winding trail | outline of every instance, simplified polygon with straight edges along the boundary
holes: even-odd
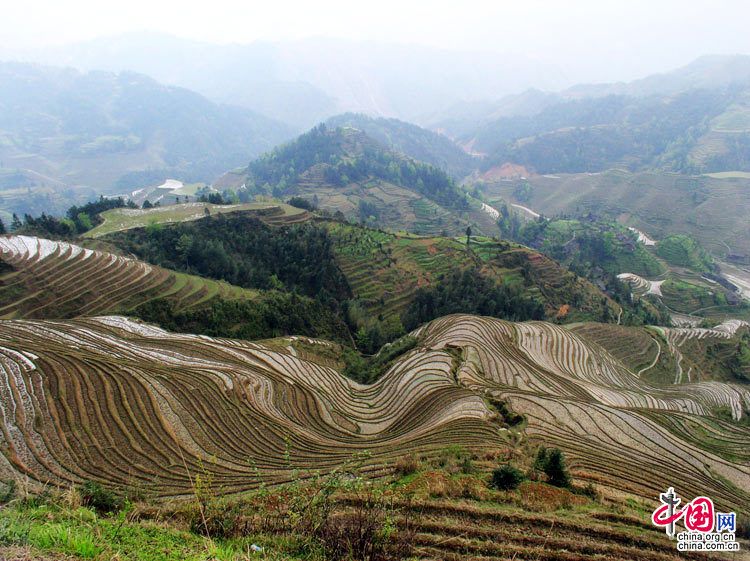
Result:
[[[655,366],[661,356],[662,350],[661,346],[658,340],[655,338],[653,339],[657,346],[657,353],[652,363],[649,365],[643,368],[636,373],[636,376],[640,378],[645,371],[649,370]]]
[[[517,204],[512,203],[511,206],[520,209],[524,211],[532,217],[535,218],[539,218],[541,215],[538,213],[527,207]]]

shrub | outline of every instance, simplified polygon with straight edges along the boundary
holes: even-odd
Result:
[[[541,447],[538,451],[534,466],[534,468],[545,473],[547,477],[547,482],[553,486],[569,488],[571,485],[570,475],[567,469],[563,453],[558,448],[548,449]]]
[[[92,481],[87,481],[80,487],[80,496],[82,505],[93,509],[99,513],[111,513],[119,510],[122,505],[122,500],[112,491],[105,488],[99,483]]]
[[[400,476],[410,475],[417,472],[419,468],[419,461],[413,454],[409,454],[401,457],[395,464],[395,473]]]
[[[459,465],[460,471],[465,474],[471,474],[475,472],[474,465],[471,456],[466,456],[460,461]]]
[[[494,470],[492,475],[491,486],[497,489],[506,491],[516,489],[525,478],[524,474],[520,470],[509,464],[505,464]]]
[[[313,201],[309,201],[303,197],[295,196],[290,198],[287,202],[290,206],[310,211],[313,211],[317,209],[316,205]]]

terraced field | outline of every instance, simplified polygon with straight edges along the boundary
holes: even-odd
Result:
[[[508,433],[484,398],[502,399],[525,417],[524,434],[533,441],[562,447],[578,480],[593,482],[611,493],[628,493],[650,501],[667,486],[680,482],[682,493],[711,495],[721,507],[750,512],[750,465],[738,460],[750,444],[750,432],[710,416],[716,407],[728,407],[736,419],[748,413],[750,393],[746,387],[715,382],[663,387],[649,386],[609,353],[567,329],[543,322],[515,323],[470,316],[448,316],[417,329],[418,346],[395,361],[383,378],[369,386],[358,385],[320,361],[299,357],[295,338],[256,343],[172,334],[116,316],[64,321],[3,321],[0,325],[2,448],[0,477],[26,475],[35,481],[56,483],[94,479],[110,484],[148,489],[160,496],[180,496],[190,491],[189,473],[208,472],[217,486],[229,493],[256,487],[261,473],[266,484],[290,479],[295,468],[330,469],[358,451],[370,450],[369,474],[387,473],[397,458],[412,450],[428,456],[452,444],[493,451],[507,444]],[[305,349],[319,347],[321,356],[331,350],[329,342],[305,340]]]
[[[468,250],[464,238],[421,237],[394,234],[340,223],[327,223],[334,241],[337,260],[349,283],[355,296],[368,309],[387,318],[397,318],[409,303],[419,287],[430,284],[452,268],[478,266],[483,273],[500,281],[523,286],[526,292],[544,303],[549,317],[556,317],[561,307],[568,305],[570,317],[602,317],[604,306],[610,309],[612,317],[616,317],[619,310],[617,303],[607,300],[602,304],[603,294],[590,283],[576,276],[545,256],[520,245],[481,237],[473,237]]]
[[[53,241],[27,236],[0,236],[0,260],[13,269],[0,275],[0,318],[66,318],[128,311],[149,300],[157,298],[168,298],[176,303],[176,309],[182,310],[197,306],[216,296],[232,299],[252,299],[258,292],[233,286],[226,283],[175,272],[107,252],[89,249],[66,242]]]
[[[149,487],[160,495],[180,495],[190,490],[189,474],[204,468],[212,473],[216,484],[230,493],[256,486],[260,469],[267,484],[292,477],[291,465],[322,469],[340,464],[358,450],[373,450],[379,464],[416,448],[442,447],[447,440],[471,445],[500,440],[488,422],[491,414],[480,397],[452,381],[452,355],[435,350],[412,354],[372,387],[362,387],[330,369],[296,357],[292,349],[279,352],[266,345],[185,335],[173,335],[117,316],[65,322],[6,321],[0,324],[4,381],[2,403],[4,448],[3,477],[22,472],[42,481],[77,481],[92,478],[113,484]]]
[[[86,237],[97,238],[114,232],[136,228],[146,227],[152,224],[164,224],[188,221],[204,218],[207,212],[212,215],[219,213],[244,212],[252,212],[264,221],[274,224],[288,224],[307,220],[311,216],[304,210],[281,203],[250,203],[230,205],[216,205],[208,203],[186,203],[148,209],[139,209],[119,208],[103,212],[100,217],[105,221],[86,233]]]

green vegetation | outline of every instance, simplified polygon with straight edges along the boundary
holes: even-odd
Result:
[[[352,379],[362,383],[372,383],[382,376],[396,359],[414,348],[417,344],[417,338],[410,336],[405,336],[393,342],[386,344],[381,348],[368,331],[361,327],[356,337],[357,347],[366,353],[381,349],[376,354],[364,357],[360,354],[348,348],[343,349],[342,358],[345,364],[343,374]]]
[[[167,224],[197,220],[210,215],[216,215],[232,212],[254,212],[262,219],[271,221],[292,222],[299,218],[304,218],[304,210],[287,205],[268,203],[246,203],[228,206],[223,204],[201,203],[187,203],[167,206],[132,212],[125,209],[104,212],[101,216],[103,222],[98,226],[86,234],[86,237],[97,238],[117,232],[160,224]]]
[[[384,146],[401,153],[413,159],[427,163],[446,171],[456,179],[460,179],[469,174],[475,165],[475,159],[445,136],[406,122],[390,118],[374,118],[361,114],[347,113],[330,118],[326,123],[330,128],[352,127],[360,130]]]
[[[541,303],[534,299],[528,298],[518,286],[506,284],[500,284],[480,274],[478,269],[467,269],[462,271],[454,270],[445,276],[439,277],[431,286],[418,289],[412,301],[403,314],[402,321],[408,331],[423,323],[442,316],[460,312],[499,317],[515,321],[544,318],[544,309]]]
[[[682,280],[672,279],[667,279],[661,284],[662,301],[669,309],[683,313],[691,313],[708,308],[727,306],[727,298],[719,285],[715,285],[711,289],[704,285],[699,285]]]
[[[712,260],[702,247],[691,237],[684,235],[671,235],[661,240],[657,246],[657,254],[672,265],[684,267],[700,272],[707,272],[711,271],[715,268]]]
[[[364,476],[356,458],[326,476],[305,472],[301,481],[266,488],[238,497],[224,497],[212,481],[197,473],[190,499],[179,503],[127,502],[121,510],[104,515],[80,504],[77,489],[25,497],[0,511],[0,555],[18,553],[31,560],[70,555],[77,559],[136,561],[245,561],[252,558],[270,561],[379,561],[423,558],[422,549],[428,543],[433,558],[456,554],[453,542],[470,535],[473,548],[496,553],[555,553],[563,543],[565,550],[585,555],[592,547],[623,548],[631,557],[642,550],[668,552],[671,544],[649,539],[637,525],[639,511],[620,499],[614,506],[602,504],[595,491],[586,497],[540,483],[526,481],[521,471],[507,464],[489,474],[491,479],[506,469],[512,484],[486,485],[492,462],[463,447],[448,447],[433,456],[408,456],[408,469],[372,482]],[[610,528],[605,532],[599,529],[601,517],[611,517]],[[529,548],[529,535],[536,536],[537,532],[544,534]],[[459,467],[468,463],[475,465],[470,471]]]
[[[168,298],[150,300],[129,311],[129,315],[160,326],[173,332],[202,334],[211,336],[252,340],[272,338],[292,334],[321,338],[348,344],[351,340],[346,324],[333,308],[318,300],[296,294],[272,290],[260,294],[251,300],[239,300],[216,296],[201,305],[185,309],[179,308],[179,302]]]
[[[492,487],[501,490],[508,491],[517,489],[522,482],[526,479],[526,476],[517,468],[509,464],[505,464],[494,470],[492,474],[491,483]]]
[[[541,471],[546,475],[548,483],[557,487],[571,487],[571,478],[567,468],[564,456],[560,449],[556,448],[549,448],[541,447],[538,451],[534,465],[534,469]]]
[[[468,209],[466,196],[446,173],[435,167],[405,157],[382,147],[362,133],[353,129],[341,129],[329,130],[322,124],[292,142],[279,147],[250,164],[248,168],[249,179],[256,189],[265,185],[272,185],[274,195],[279,196],[287,194],[300,182],[302,174],[314,166],[320,166],[326,183],[340,188],[349,184],[366,182],[374,178],[412,189],[418,193],[448,208]]]
[[[517,234],[517,240],[542,251],[555,259],[568,265],[585,276],[591,274],[593,269],[599,269],[614,275],[626,272],[630,272],[646,277],[658,276],[666,271],[665,267],[638,241],[635,234],[615,222],[590,218],[572,219],[540,219],[526,223]]]
[[[126,207],[130,209],[137,208],[130,201],[126,202],[122,197],[108,199],[101,196],[98,201],[87,203],[79,207],[74,205],[67,210],[65,218],[57,218],[44,213],[35,218],[26,213],[22,222],[15,220],[12,227],[12,233],[32,235],[46,238],[57,239],[71,238],[87,232],[105,220],[100,215],[108,210]]]
[[[357,350],[370,356],[383,346],[430,319],[449,313],[476,313],[509,319],[542,319],[548,314],[555,314],[567,301],[576,306],[565,319],[572,320],[608,306],[593,286],[582,285],[573,275],[560,273],[551,262],[537,261],[530,251],[481,237],[473,237],[469,246],[454,239],[401,236],[336,222],[308,223],[277,227],[269,226],[247,213],[209,217],[179,224],[122,231],[105,239],[151,263],[255,289],[299,292],[300,298],[292,299],[279,293],[258,295],[249,300],[214,298],[201,307],[180,310],[178,303],[160,298],[138,306],[129,313],[175,331],[248,338],[303,334],[356,345]],[[349,355],[347,372],[357,379],[371,380],[381,372],[379,364]],[[347,324],[349,336],[341,324]]]
[[[691,176],[665,173],[656,171],[633,173],[620,169],[615,169],[596,174],[575,174],[552,177],[531,176],[526,179],[533,187],[532,199],[525,205],[536,211],[550,217],[558,215],[584,217],[590,214],[606,221],[618,221],[638,228],[657,241],[675,234],[685,235],[692,238],[713,255],[725,258],[730,255],[735,262],[750,264],[750,232],[746,229],[747,210],[750,206],[750,192],[744,179],[717,179],[705,176]],[[513,201],[517,181],[497,181],[483,184],[482,190],[489,203],[499,208],[504,201]]]
[[[614,222],[592,218],[570,219],[561,218],[551,219],[540,218],[521,225],[511,217],[517,216],[502,205],[499,227],[523,243],[539,250],[568,267],[572,271],[604,288],[605,292],[619,304],[624,313],[619,319],[620,323],[640,325],[645,324],[670,324],[668,313],[651,302],[631,298],[631,289],[617,278],[618,273],[631,272],[645,276],[658,276],[666,271],[664,265],[638,241],[635,233]],[[602,321],[612,321],[608,316],[602,316]]]
[[[170,269],[222,280],[244,288],[281,289],[295,291],[325,301],[332,299],[346,299],[350,292],[347,281],[335,262],[333,243],[326,229],[312,224],[295,225],[272,228],[252,215],[239,213],[228,218],[222,214],[154,229],[136,229],[110,235],[107,240],[144,260]]]
[[[734,139],[725,150],[706,158],[697,156],[704,145],[704,135],[712,130],[709,123],[715,116],[714,131],[719,131],[727,125],[744,127],[747,112],[738,111],[733,103],[742,100],[748,90],[694,89],[667,96],[605,95],[559,101],[544,108],[536,114],[504,117],[490,122],[462,136],[461,141],[472,142],[473,149],[489,154],[484,163],[485,170],[512,161],[542,174],[596,172],[624,165],[630,169],[661,168],[690,173],[731,169],[747,171],[747,161],[743,155],[747,138]],[[734,150],[732,144],[740,144]]]

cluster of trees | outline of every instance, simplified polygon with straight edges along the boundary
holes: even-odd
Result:
[[[507,204],[503,203],[498,209],[499,215],[497,223],[502,238],[515,240],[519,239],[520,232],[523,226],[523,222],[517,213],[510,210]]]
[[[22,221],[15,213],[9,230],[15,233],[20,233],[55,239],[62,238],[69,238],[86,232],[102,222],[100,214],[107,210],[125,207],[136,208],[135,204],[120,197],[116,198],[107,198],[100,196],[99,200],[80,206],[71,206],[67,211],[65,217],[61,218],[42,213],[38,218],[25,213]]]
[[[199,196],[198,199],[199,202],[208,203],[218,205],[232,204],[231,198],[226,200],[222,193],[214,192],[210,192],[208,193],[204,193]]]
[[[446,207],[462,209],[468,208],[468,202],[465,193],[459,190],[453,180],[443,171],[431,165],[404,158],[400,155],[383,150],[366,147],[361,156],[355,159],[341,159],[325,169],[326,181],[335,185],[343,186],[351,182],[363,181],[371,177],[376,177],[395,184],[410,188]]]
[[[205,306],[183,310],[177,308],[177,302],[166,298],[157,299],[141,304],[132,314],[145,321],[156,323],[171,331],[202,334],[217,337],[241,338],[254,340],[296,334],[346,343],[350,340],[347,327],[336,312],[321,301],[291,293],[272,291],[252,301],[227,299],[219,297],[212,298]]]
[[[349,348],[344,347],[343,358],[345,364],[344,375],[361,383],[372,383],[386,372],[395,359],[416,347],[417,338],[407,335],[385,346],[377,353],[365,357]],[[360,348],[364,353],[369,352]]]
[[[290,198],[286,203],[291,206],[312,212],[318,209],[317,196],[313,196],[313,200],[308,200],[302,197],[295,196]]]
[[[291,143],[282,146],[250,164],[247,171],[255,185],[270,185],[275,196],[281,196],[298,181],[300,174],[317,164],[326,164],[323,172],[326,183],[341,186],[375,177],[416,191],[446,207],[462,209],[469,207],[466,195],[457,186],[452,178],[440,169],[434,166],[406,158],[377,145],[362,135],[359,140],[352,140],[339,129],[330,130],[321,124]],[[355,149],[350,145],[358,143],[362,144]]]
[[[293,141],[278,147],[249,164],[248,172],[255,182],[260,184],[267,183],[271,185],[276,185],[282,182],[290,184],[296,181],[300,173],[319,163],[329,163],[340,154],[342,149],[340,143],[342,139],[329,134],[327,127],[321,123],[306,133],[301,135]]]
[[[271,228],[255,217],[245,214],[239,214],[229,217],[222,215],[176,224],[169,227],[139,229],[113,234],[115,243],[146,261],[168,268],[226,281],[242,287],[294,291],[324,300],[344,300],[350,296],[350,289],[334,258],[333,243],[326,229],[309,223],[280,228]]]
[[[697,241],[686,235],[672,235],[666,237],[660,241],[657,247],[657,254],[671,264],[676,266],[687,267],[695,271],[704,272],[712,272],[716,270],[716,266],[711,257],[700,245]]]
[[[463,150],[455,143],[446,136],[397,119],[389,118],[372,118],[362,114],[347,113],[330,118],[326,123],[332,128],[348,126],[361,130],[368,136],[383,145],[417,160],[431,164],[444,170],[453,177],[459,179],[468,175],[473,171],[475,162],[473,157]]]
[[[453,270],[444,275],[431,285],[418,289],[413,300],[402,316],[402,323],[407,330],[411,330],[423,323],[442,316],[454,313],[467,313],[490,316],[514,321],[535,320],[544,319],[544,307],[540,302],[525,295],[520,287],[504,283],[500,284],[492,279],[482,275],[476,268],[461,270]]]

